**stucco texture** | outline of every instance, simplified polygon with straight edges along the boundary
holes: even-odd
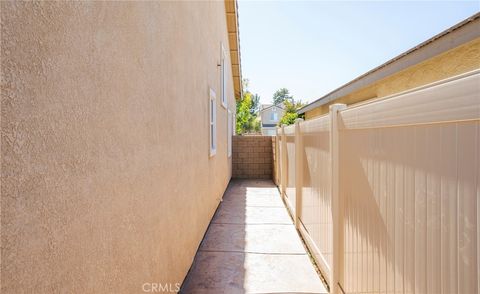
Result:
[[[452,49],[446,52],[415,65],[392,75],[370,85],[362,88],[305,113],[305,118],[310,119],[328,113],[329,109],[329,105],[336,103],[352,104],[373,98],[378,98],[383,97],[418,87],[461,74],[480,68],[480,37],[465,44]]]
[[[1,2],[1,233],[1,293],[141,293],[143,283],[181,283],[191,264],[198,246],[230,178],[231,162],[227,156],[227,111],[220,104],[220,71],[219,64],[221,43],[228,48],[224,2],[48,2]],[[217,92],[217,155],[209,158],[209,123],[208,108],[210,87]],[[231,70],[228,66],[227,93],[230,110],[235,110]]]

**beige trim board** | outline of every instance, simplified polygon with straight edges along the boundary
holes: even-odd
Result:
[[[231,64],[232,68],[232,73],[234,81],[234,89],[235,97],[238,101],[242,96],[242,84],[241,63],[240,42],[239,33],[238,10],[238,4],[236,0],[225,0],[225,6],[227,22],[228,37],[229,43]]]

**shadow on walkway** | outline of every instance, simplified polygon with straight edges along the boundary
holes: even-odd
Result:
[[[306,252],[276,188],[270,180],[232,180],[201,244],[189,273],[182,286],[181,293],[327,293]]]

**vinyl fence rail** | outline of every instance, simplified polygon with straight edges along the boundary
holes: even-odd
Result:
[[[480,74],[480,69],[459,76],[395,95],[348,107],[341,104],[331,105],[329,114],[307,121],[297,121],[295,125],[279,128],[277,132],[276,173],[279,187],[298,228],[328,282],[331,293],[480,293]]]

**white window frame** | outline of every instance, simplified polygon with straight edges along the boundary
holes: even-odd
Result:
[[[232,156],[232,142],[233,126],[232,122],[233,122],[232,112],[229,110],[228,109],[227,118],[227,156],[230,157]]]
[[[236,134],[236,115],[234,112],[232,115],[232,135],[235,136]]]
[[[217,146],[216,117],[216,107],[217,109],[216,100],[216,95],[214,90],[210,88],[209,99],[209,141],[210,151],[209,153],[210,157],[214,156],[216,153]]]
[[[221,100],[221,104],[226,110],[228,105],[227,101],[226,88],[226,81],[227,83],[226,74],[227,70],[226,69],[226,51],[224,46],[222,42],[221,44],[221,48],[220,65],[220,88]]]
[[[273,121],[277,121],[278,119],[278,114],[275,112],[273,111],[269,114],[271,114],[270,120]]]

